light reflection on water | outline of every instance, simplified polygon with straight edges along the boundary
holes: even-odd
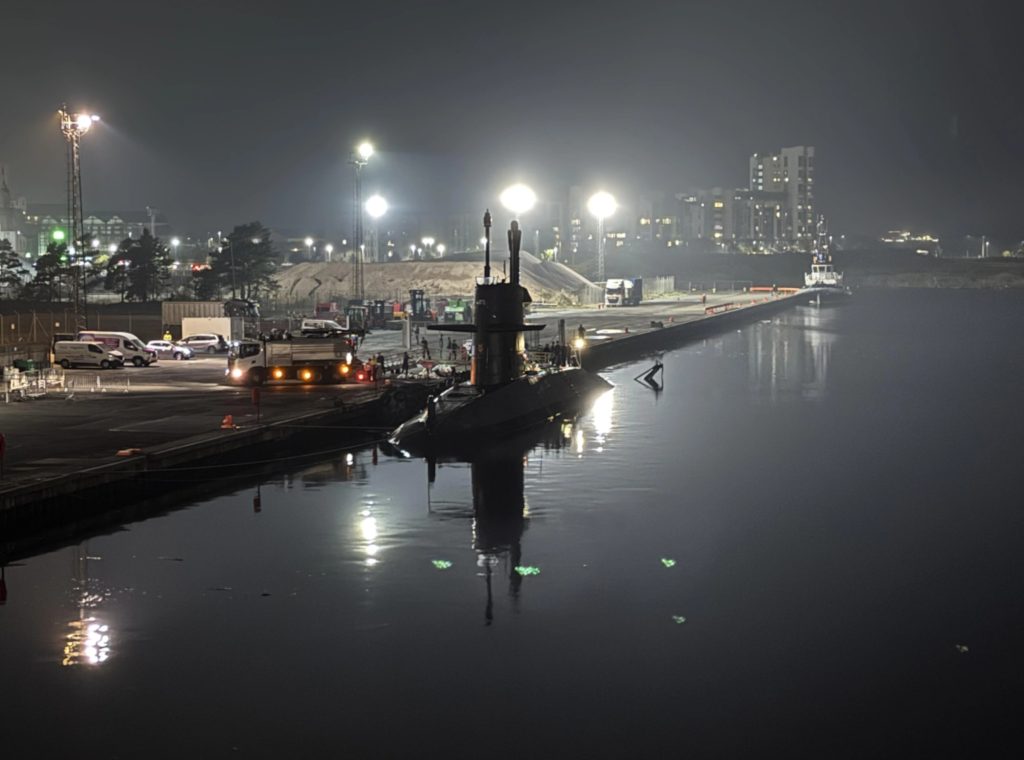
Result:
[[[795,736],[827,757],[837,736],[860,742],[866,726],[893,726],[905,714],[944,716],[995,708],[986,680],[1005,669],[1023,583],[1014,567],[1019,548],[1005,517],[1005,493],[1014,480],[1007,456],[993,456],[989,436],[1009,451],[1023,421],[1010,383],[991,382],[971,414],[942,416],[956,392],[985,378],[986,354],[972,332],[941,322],[947,306],[920,316],[892,300],[883,326],[873,309],[802,309],[664,355],[666,389],[659,393],[632,380],[651,360],[610,371],[615,386],[583,418],[483,452],[471,462],[438,462],[434,474],[424,461],[390,457],[372,449],[340,453],[306,468],[7,567],[8,604],[0,607],[0,682],[34,685],[0,697],[9,724],[24,727],[21,756],[54,755],[115,710],[121,751],[145,757],[152,715],[180,715],[213,755],[292,749],[297,725],[311,748],[410,756],[440,745],[462,757],[470,746],[498,756],[650,756],[693,749],[739,757],[755,746],[783,746]],[[56,730],[43,730],[49,705],[78,697],[83,678],[93,691]],[[938,373],[932,355],[953,340],[963,361]],[[1020,352],[1000,352],[1007,378],[1024,374]],[[339,715],[360,729],[338,742]],[[275,707],[253,720],[253,704]],[[167,747],[185,751],[184,739],[170,738]],[[59,668],[66,660],[94,667]],[[945,721],[928,724],[939,737]],[[983,303],[962,314],[984,314]]]

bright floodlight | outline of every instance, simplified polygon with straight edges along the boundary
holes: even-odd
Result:
[[[75,116],[75,123],[79,132],[86,132],[91,126],[93,120],[91,116],[87,114],[79,114]]]
[[[386,199],[378,194],[376,194],[367,199],[365,206],[366,213],[373,219],[377,219],[383,216],[387,211],[389,207]]]
[[[171,239],[170,243],[172,247],[176,248],[180,245],[181,241],[178,237],[175,237]]]
[[[314,241],[312,237],[306,237],[304,240],[304,244],[308,247],[312,247]]]
[[[100,246],[100,240],[95,238],[91,240],[91,247],[94,249],[98,249]]]
[[[422,238],[421,242],[424,246],[429,247],[435,243],[435,238],[427,236]]]
[[[518,216],[532,209],[535,204],[537,199],[535,193],[527,186],[521,183],[517,183],[505,189],[500,196],[500,201],[504,207]]]
[[[369,141],[364,141],[357,146],[357,153],[363,161],[367,161],[374,153],[374,147]]]
[[[443,244],[438,244],[436,247],[436,251],[437,251],[439,255],[443,255],[446,250],[446,246]]]
[[[329,254],[333,253],[334,248],[333,244],[328,243],[325,247],[325,251]]]
[[[595,217],[601,220],[605,219],[611,216],[616,212],[618,205],[616,199],[610,193],[603,191],[599,191],[590,197],[587,203],[588,211]]]
[[[108,245],[108,252],[112,254],[116,253],[118,249],[118,248],[117,244],[113,243],[112,243]]]

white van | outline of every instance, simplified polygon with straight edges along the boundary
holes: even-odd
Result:
[[[57,341],[54,345],[54,361],[66,370],[78,366],[90,366],[105,369],[122,366],[124,362],[124,356],[118,351],[109,349],[106,345],[91,341]]]
[[[125,363],[130,363],[137,367],[147,366],[157,361],[157,356],[155,351],[147,348],[136,336],[130,333],[120,332],[80,331],[77,335],[77,340],[96,342],[106,346],[110,351],[118,351],[123,354]]]

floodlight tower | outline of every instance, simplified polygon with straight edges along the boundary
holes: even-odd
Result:
[[[69,262],[74,268],[73,279],[73,291],[74,309],[79,327],[87,327],[84,270],[85,261],[83,247],[84,229],[82,201],[80,158],[80,137],[88,131],[94,122],[99,121],[99,116],[82,113],[71,113],[66,104],[62,104],[58,111],[61,131],[67,143],[67,211],[69,231],[70,258]]]
[[[360,304],[365,300],[364,262],[363,217],[364,209],[362,200],[361,181],[361,171],[375,152],[374,146],[368,141],[364,141],[357,146],[349,161],[354,167],[354,214],[353,235],[354,239],[353,278],[353,291],[354,297]]]
[[[597,219],[598,225],[597,256],[597,280],[602,282],[605,278],[605,236],[604,223],[605,219],[613,215],[618,207],[616,199],[609,193],[605,191],[599,191],[590,197],[587,203],[588,210]]]

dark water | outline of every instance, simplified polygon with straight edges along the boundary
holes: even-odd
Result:
[[[1021,505],[1024,297],[1001,292],[864,293],[839,310],[801,308],[664,357],[666,390],[658,396],[631,380],[648,362],[609,372],[617,388],[574,426],[551,430],[522,466],[516,444],[476,464],[441,464],[429,489],[426,463],[358,450],[234,493],[216,495],[214,472],[192,471],[181,477],[210,479],[210,499],[5,568],[7,603],[0,608],[0,755],[7,757],[295,757],[1019,756],[1021,742],[1013,728],[1024,666],[1024,522]]]

